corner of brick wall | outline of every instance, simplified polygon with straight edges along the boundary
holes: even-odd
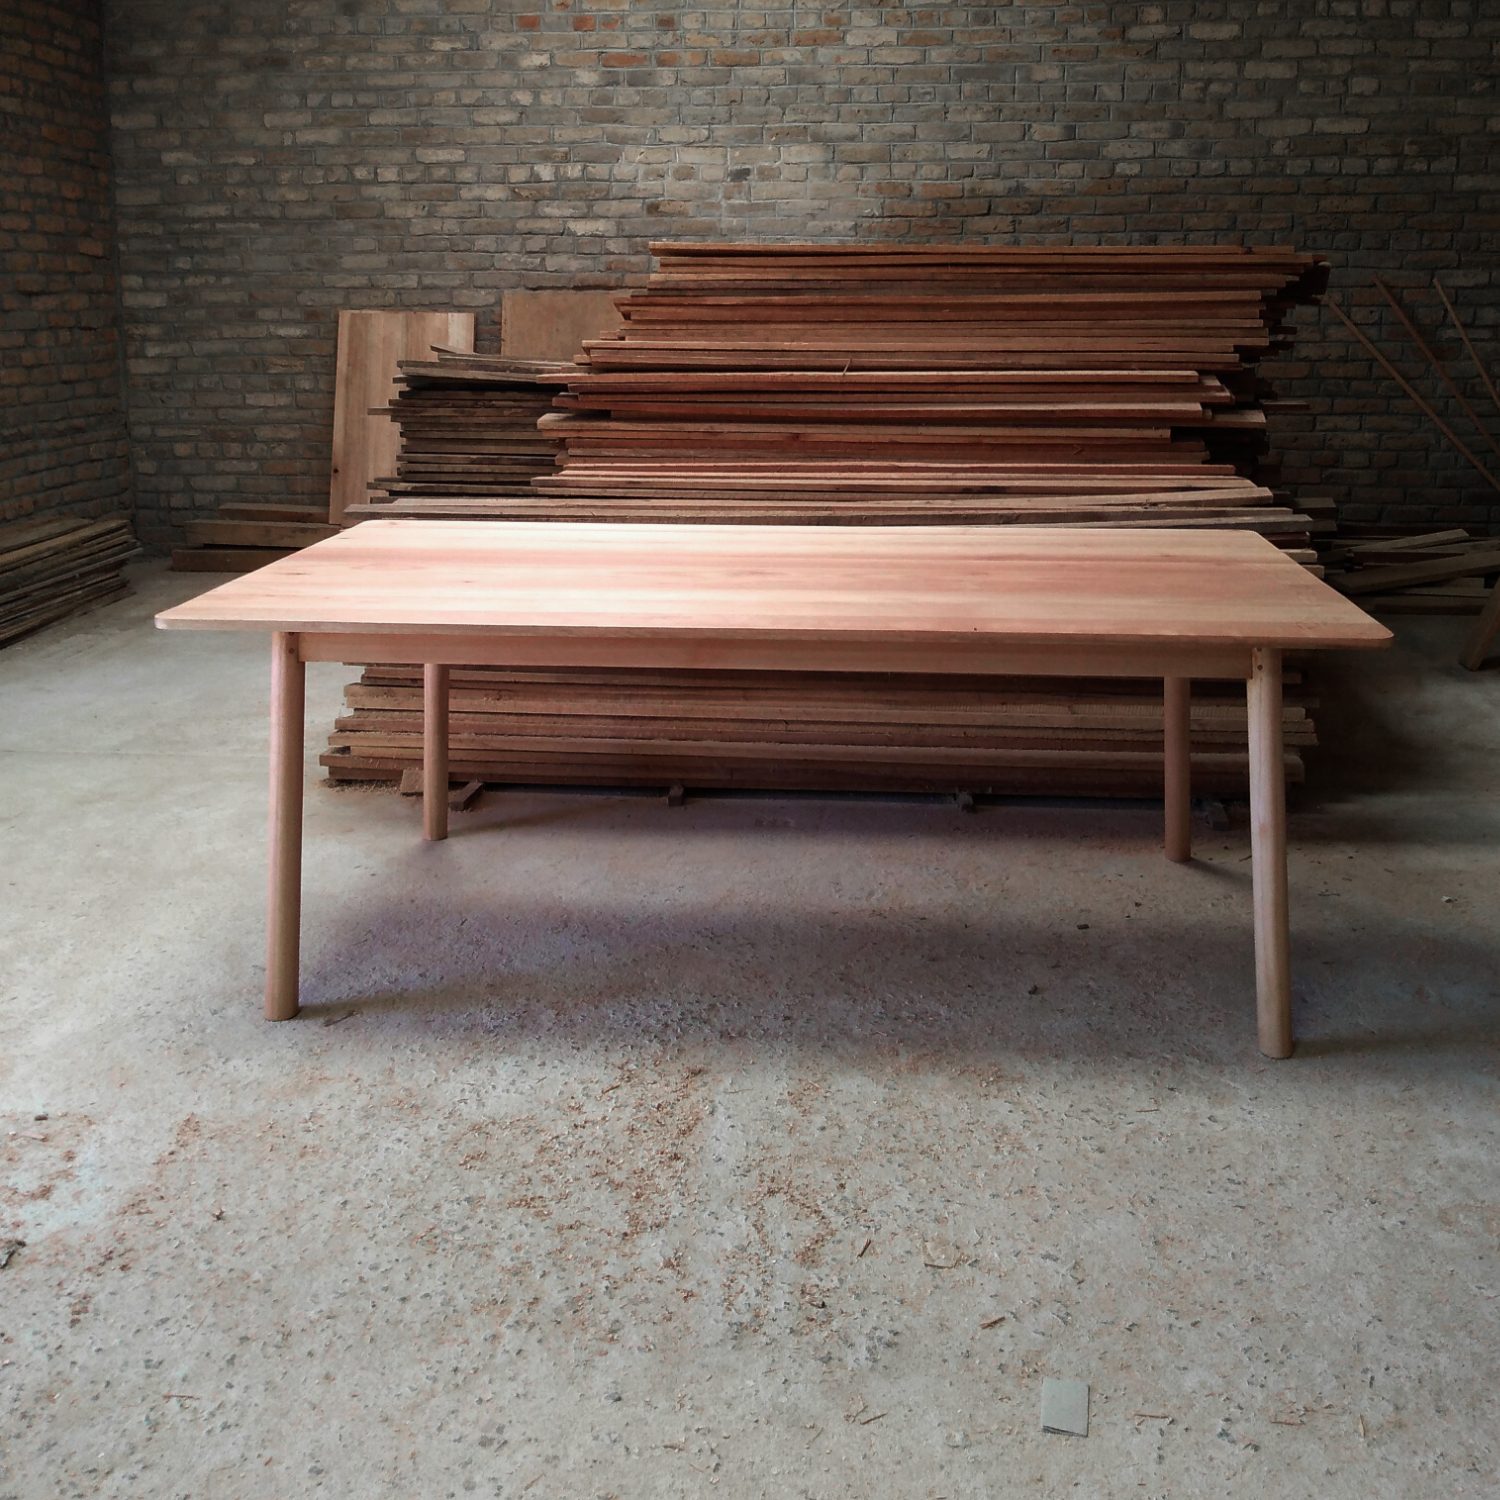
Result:
[[[0,521],[65,513],[93,517],[131,509],[129,448],[123,391],[110,190],[107,108],[103,78],[99,16],[91,7],[61,0],[9,0],[0,10],[0,295]]]
[[[697,10],[605,0],[387,0],[221,8],[134,0],[116,8],[108,36],[132,418],[142,514],[153,537],[230,499],[321,501],[326,494],[336,318],[338,307],[476,308],[486,334],[503,288],[640,281],[650,238],[1290,242],[1331,255],[1336,292],[1457,428],[1466,420],[1410,351],[1370,286],[1376,273],[1408,291],[1412,311],[1472,385],[1427,285],[1440,272],[1496,364],[1500,166],[1493,79],[1500,15],[1488,0],[1251,5],[1232,0],[915,7],[897,4]],[[1316,413],[1275,419],[1288,483],[1338,497],[1350,518],[1497,525],[1496,495],[1432,431],[1327,314],[1303,313],[1297,356],[1269,374]]]

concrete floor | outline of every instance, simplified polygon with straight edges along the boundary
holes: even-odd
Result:
[[[309,788],[303,1019],[276,1027],[260,1021],[266,649],[260,638],[154,633],[150,613],[206,583],[146,568],[136,597],[0,653],[0,1091],[4,1107],[0,1240],[24,1240],[0,1274],[0,1497],[546,1497],[1444,1496],[1500,1494],[1500,1088],[1500,670],[1473,677],[1453,665],[1462,621],[1405,626],[1396,652],[1352,662],[1322,723],[1329,747],[1291,825],[1299,1056],[1269,1065],[1254,1050],[1247,835],[1203,833],[1194,866],[1164,862],[1152,807],[997,805],[971,817],[939,803],[740,798],[666,805],[626,795],[491,793],[445,846],[422,846],[415,803],[384,791]],[[1093,1427],[1087,1439],[1039,1431],[1040,1383],[1053,1374],[1091,1383]],[[336,711],[344,669],[311,672],[309,754]]]

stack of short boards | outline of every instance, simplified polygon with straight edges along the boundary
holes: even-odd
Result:
[[[64,517],[11,522],[0,527],[0,646],[80,611],[116,599],[129,591],[121,572],[122,564],[139,550],[127,519],[120,517],[92,520]]]
[[[538,426],[557,458],[526,482],[487,467],[501,448],[474,449],[485,418],[464,438],[464,409],[451,387],[428,397],[434,416],[410,455],[404,422],[400,485],[365,513],[522,519],[838,524],[1052,524],[1070,526],[1222,526],[1256,530],[1314,568],[1313,536],[1332,529],[1331,504],[1302,499],[1295,508],[1271,486],[1261,360],[1288,347],[1292,308],[1316,301],[1328,278],[1323,260],[1274,247],[958,247],[661,245],[648,287],[621,295],[619,332],[587,342],[573,367],[537,376],[558,395]],[[472,671],[453,672],[452,768],[454,776],[506,783],[1159,795],[1162,744],[1159,684],[770,673]],[[333,779],[389,779],[420,761],[420,684],[416,670],[373,666],[354,684],[323,761]],[[1195,787],[1204,794],[1241,796],[1247,779],[1242,685],[1197,684],[1192,723]],[[1287,705],[1288,776],[1301,777],[1301,750],[1314,736],[1296,672]],[[448,365],[406,367],[401,403]],[[435,467],[436,452],[465,462]]]
[[[397,423],[400,441],[395,475],[374,481],[386,499],[348,508],[350,521],[371,515],[455,518],[471,514],[490,515],[496,506],[529,498],[531,481],[554,472],[559,443],[539,429],[540,420],[551,411],[556,393],[574,371],[573,365],[435,350],[433,359],[400,361],[396,397],[384,411]]]

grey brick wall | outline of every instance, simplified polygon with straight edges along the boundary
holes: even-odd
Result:
[[[596,0],[244,0],[232,7],[107,0],[108,34],[132,419],[143,527],[156,539],[229,498],[323,498],[338,306],[475,307],[487,328],[503,287],[641,280],[648,238],[1292,241],[1336,258],[1336,286],[1407,369],[1417,370],[1368,287],[1372,272],[1417,289],[1441,272],[1496,363],[1500,0],[1159,0],[1155,3],[675,7]],[[1319,415],[1279,419],[1288,480],[1339,493],[1351,516],[1497,523],[1496,496],[1437,440],[1326,315],[1307,317],[1298,361],[1277,372]],[[1441,309],[1425,291],[1411,305],[1434,328]],[[1420,383],[1454,417],[1435,379]]]
[[[0,521],[58,513],[90,516],[129,510],[130,496],[110,207],[107,119],[97,7],[60,0],[0,0]]]

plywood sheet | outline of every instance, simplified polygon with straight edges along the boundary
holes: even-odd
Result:
[[[579,353],[585,341],[612,335],[624,322],[614,303],[620,292],[609,290],[562,289],[505,291],[502,295],[501,322],[501,353],[515,358],[571,360]]]
[[[387,405],[394,395],[398,360],[426,357],[433,344],[472,351],[475,322],[473,313],[340,310],[339,317],[329,509],[329,522],[342,525],[347,507],[367,500],[370,479],[388,476],[394,472],[399,434],[387,415],[371,415],[371,409]]]

